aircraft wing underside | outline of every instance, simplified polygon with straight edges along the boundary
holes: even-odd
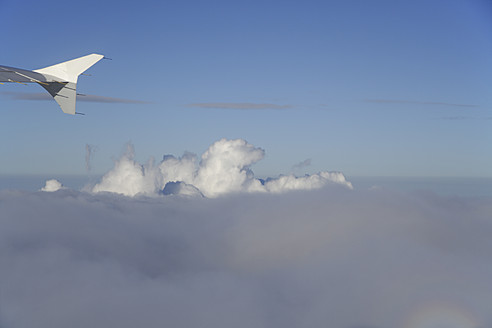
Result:
[[[31,71],[16,68],[5,66],[0,66],[0,82],[8,82],[27,83],[31,83],[48,82],[47,77],[39,73]]]

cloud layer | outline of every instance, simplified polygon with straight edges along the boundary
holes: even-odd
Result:
[[[318,190],[279,194],[255,193],[216,198],[174,197],[131,198],[114,194],[95,194],[64,190],[48,193],[0,192],[0,325],[7,328],[98,327],[261,327],[422,328],[475,328],[492,326],[490,311],[492,296],[490,250],[492,246],[492,208],[490,199],[448,199],[429,194],[409,195],[379,191],[356,191],[331,185]]]
[[[366,99],[363,101],[370,103],[374,103],[401,104],[406,104],[427,105],[447,106],[454,107],[468,107],[470,108],[479,107],[478,105],[464,104],[448,103],[444,102],[424,101],[403,100],[387,99]]]
[[[120,159],[115,162],[115,167],[103,177],[101,181],[92,188],[92,192],[109,192],[118,193],[129,196],[142,195],[159,195],[165,190],[174,193],[202,195],[212,197],[234,193],[259,192],[265,193],[267,192],[280,193],[285,191],[318,189],[329,184],[338,184],[352,189],[351,183],[347,181],[341,172],[320,172],[316,174],[299,177],[292,175],[283,176],[261,180],[256,178],[250,167],[264,157],[265,151],[252,145],[241,139],[231,140],[221,139],[210,146],[200,159],[195,154],[187,153],[178,158],[171,155],[165,155],[162,161],[156,165],[151,161],[144,165],[137,163],[134,159],[134,150],[132,145],[128,145],[127,151]],[[179,188],[174,187],[178,181]],[[166,188],[168,183],[174,184]]]
[[[93,95],[77,94],[77,101],[87,102],[106,103],[132,104],[147,104],[150,103],[146,101],[127,99],[117,98],[101,96]],[[20,100],[54,100],[48,93],[34,93],[12,92],[6,92],[2,91],[0,94],[5,95],[13,99]]]
[[[272,109],[287,109],[293,107],[290,105],[283,105],[267,103],[230,103],[216,102],[214,103],[194,103],[187,105],[190,107],[206,108],[225,109],[234,109],[249,110]]]

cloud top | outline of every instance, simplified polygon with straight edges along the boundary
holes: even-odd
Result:
[[[118,193],[129,196],[142,195],[156,195],[162,193],[168,183],[180,182],[182,186],[189,186],[185,189],[181,188],[167,188],[167,192],[171,190],[185,190],[188,195],[193,187],[199,192],[192,194],[199,194],[208,197],[213,197],[233,193],[269,192],[278,193],[295,190],[301,190],[318,189],[329,184],[338,184],[352,189],[351,183],[347,181],[342,173],[336,172],[320,172],[316,174],[299,177],[292,175],[270,178],[264,181],[256,178],[250,166],[263,159],[265,153],[263,149],[256,147],[241,139],[231,140],[221,139],[210,146],[204,153],[199,160],[197,155],[188,152],[178,158],[172,155],[165,155],[162,161],[156,165],[151,161],[144,165],[137,163],[134,159],[134,151],[133,146],[129,145],[127,150],[121,158],[115,162],[114,168],[102,177],[101,181],[92,188],[92,192],[109,192]]]

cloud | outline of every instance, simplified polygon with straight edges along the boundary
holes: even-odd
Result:
[[[264,158],[265,151],[252,145],[241,139],[231,140],[221,139],[210,146],[198,161],[198,155],[186,153],[181,157],[177,158],[172,155],[166,155],[160,163],[156,164],[151,161],[143,165],[134,161],[134,148],[130,144],[124,155],[115,162],[114,168],[103,176],[100,182],[92,188],[92,192],[109,192],[118,193],[129,196],[144,195],[157,195],[162,194],[163,190],[183,191],[189,195],[193,187],[197,192],[191,193],[212,197],[234,193],[268,192],[279,193],[295,190],[319,189],[328,184],[337,184],[352,189],[351,183],[347,181],[341,172],[320,172],[316,174],[300,177],[292,175],[262,180],[255,178],[250,166]],[[167,183],[183,182],[179,188],[170,187],[166,188]]]
[[[129,196],[134,196],[138,194],[142,194],[151,195],[156,193],[158,188],[156,177],[157,171],[153,169],[151,162],[145,166],[139,164],[134,161],[134,148],[132,144],[127,144],[127,150],[121,158],[115,162],[115,167],[110,171],[104,175],[101,182],[95,185],[92,189],[93,192],[108,192],[117,193]]]
[[[222,109],[231,109],[250,110],[273,109],[285,109],[292,108],[292,105],[282,105],[266,103],[226,103],[218,102],[216,103],[194,103],[186,105],[189,107],[207,108]]]
[[[490,253],[492,246],[492,199],[446,198],[427,193],[408,194],[380,191],[361,191],[327,186],[323,189],[281,194],[257,193],[214,198],[146,197],[131,198],[115,194],[95,194],[63,189],[55,193],[0,191],[0,321],[3,327],[163,327],[315,327],[368,328],[413,327],[490,327],[492,296]]]
[[[312,161],[311,159],[307,159],[299,163],[292,166],[292,170],[299,170],[303,168],[307,167],[311,165]]]
[[[462,104],[460,104],[441,102],[417,101],[405,100],[381,99],[364,99],[365,102],[373,103],[377,103],[400,104],[406,104],[427,105],[447,106],[458,107],[468,107],[470,108],[479,107],[478,105]]]
[[[292,174],[280,176],[279,178],[270,178],[266,180],[264,184],[267,191],[275,193],[282,193],[287,191],[302,190],[319,189],[329,184],[338,184],[346,187],[352,190],[352,184],[346,180],[344,175],[339,172],[328,172],[324,171],[316,174],[308,175],[301,177],[297,177]]]
[[[45,185],[41,190],[41,191],[48,192],[53,192],[63,189],[63,185],[58,181],[55,179],[51,179],[46,181]]]
[[[92,168],[91,165],[91,161],[94,156],[94,155],[97,150],[97,146],[86,144],[85,150],[86,150],[85,156],[85,160],[86,168],[87,172],[90,172]]]
[[[77,98],[78,101],[88,102],[107,103],[111,103],[132,104],[148,104],[151,102],[139,100],[126,99],[109,97],[92,95],[78,95]]]
[[[457,121],[470,120],[491,120],[492,118],[490,117],[480,117],[462,116],[447,116],[445,117],[439,117],[435,119],[440,120]]]
[[[473,117],[465,116],[449,116],[445,117],[440,117],[437,119],[444,120],[450,120],[454,121],[465,120],[474,119]]]
[[[133,104],[148,104],[149,102],[139,100],[135,100],[118,98],[107,97],[103,96],[89,95],[77,94],[77,101],[87,102],[108,103]],[[5,95],[13,99],[18,100],[54,100],[48,93],[32,93],[10,92],[0,92],[0,94]]]

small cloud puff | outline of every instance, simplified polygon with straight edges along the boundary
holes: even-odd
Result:
[[[55,179],[51,179],[46,181],[45,185],[41,190],[41,191],[48,192],[54,192],[64,188],[62,184],[58,181]]]

